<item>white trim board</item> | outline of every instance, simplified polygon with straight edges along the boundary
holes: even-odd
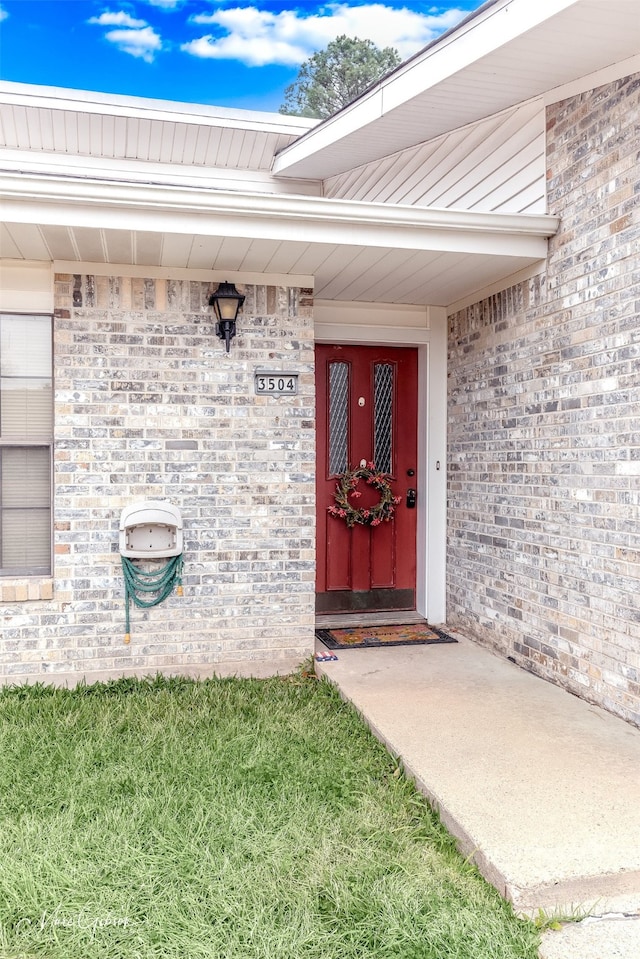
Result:
[[[7,312],[26,313],[52,313],[54,304],[53,287],[53,276],[51,263],[44,262],[3,259],[0,263],[0,310]]]
[[[53,265],[54,273],[61,273],[158,279],[181,279],[217,283],[226,281],[263,286],[279,286],[293,288],[313,289],[314,277],[310,275],[256,273],[153,266],[54,260]]]

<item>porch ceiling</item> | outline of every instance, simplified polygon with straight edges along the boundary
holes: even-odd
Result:
[[[6,175],[0,178],[4,198],[0,253],[10,259],[72,263],[125,265],[174,270],[184,269],[206,271],[212,280],[226,278],[259,283],[265,274],[291,280],[291,284],[313,287],[318,299],[447,306],[537,263],[546,256],[547,238],[557,230],[558,219],[549,216],[484,214],[352,202],[311,197],[265,194],[253,195],[162,186],[103,183],[83,179]]]

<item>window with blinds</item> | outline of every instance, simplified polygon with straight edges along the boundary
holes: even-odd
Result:
[[[51,570],[51,460],[53,417],[51,317],[0,314],[0,575],[48,574]]]

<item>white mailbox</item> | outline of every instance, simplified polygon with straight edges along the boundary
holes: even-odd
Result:
[[[122,511],[120,523],[119,538],[120,554],[129,558],[166,558],[179,555],[183,552],[183,526],[180,511],[168,502],[149,500],[126,508]]]

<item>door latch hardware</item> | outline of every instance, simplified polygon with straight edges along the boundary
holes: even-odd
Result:
[[[416,507],[416,502],[417,494],[415,488],[408,488],[406,495],[406,504],[407,508],[412,509]]]

